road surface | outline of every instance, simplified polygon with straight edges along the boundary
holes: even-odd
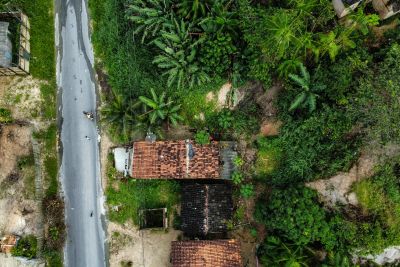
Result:
[[[88,119],[83,115],[83,111],[96,111],[96,95],[93,65],[94,58],[89,36],[87,4],[86,0],[56,0],[56,14],[55,21],[57,60],[57,81],[59,96],[59,115],[61,139],[61,153],[62,159],[60,173],[65,202],[67,237],[64,256],[65,266],[76,267],[99,267],[106,266],[103,197],[101,185],[97,123]]]

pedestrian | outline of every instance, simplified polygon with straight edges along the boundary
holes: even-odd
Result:
[[[84,137],[88,140],[90,140],[90,137],[86,136]]]

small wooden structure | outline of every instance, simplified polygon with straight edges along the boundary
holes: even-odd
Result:
[[[159,208],[157,209],[147,209],[141,210],[139,211],[140,225],[140,229],[149,229],[160,228],[164,229],[168,228],[167,208]]]
[[[19,11],[10,11],[6,12],[0,12],[0,21],[4,21],[8,22],[15,21],[19,24],[19,32],[10,34],[18,34],[18,41],[16,45],[16,51],[14,52],[15,58],[9,66],[0,66],[0,76],[26,75],[30,74],[29,73],[30,51],[30,25],[28,17],[23,13]]]
[[[3,253],[11,253],[12,247],[13,249],[16,245],[18,241],[18,236],[12,235],[7,235],[0,239],[0,252]]]

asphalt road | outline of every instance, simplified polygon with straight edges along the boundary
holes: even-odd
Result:
[[[65,199],[67,238],[64,256],[65,266],[78,267],[82,266],[89,267],[99,267],[106,266],[103,196],[101,184],[98,135],[96,121],[92,121],[86,118],[82,112],[96,110],[96,91],[93,64],[94,58],[89,36],[87,2],[83,0],[56,0],[56,16],[55,21],[57,57],[57,80],[59,96],[59,113],[62,162],[60,172],[62,187]]]

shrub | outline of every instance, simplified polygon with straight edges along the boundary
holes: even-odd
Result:
[[[287,189],[274,189],[272,192],[266,205],[262,202],[259,202],[256,207],[255,219],[265,224],[269,231],[284,237],[298,245],[306,245],[318,241],[332,249],[335,245],[335,237],[328,223],[326,214],[323,208],[317,204],[317,196],[315,191],[305,187],[291,187]]]
[[[37,254],[37,239],[34,235],[29,235],[20,239],[15,247],[11,250],[11,254],[14,256],[25,257],[30,259],[35,258],[36,258]]]
[[[204,130],[200,130],[202,131],[198,131],[195,135],[195,139],[196,143],[200,144],[201,145],[205,145],[210,143],[210,136],[208,132]]]
[[[251,184],[245,184],[240,187],[240,193],[242,197],[246,199],[251,198],[254,194],[254,186]]]
[[[242,173],[236,171],[232,174],[232,178],[231,178],[233,182],[235,185],[239,185],[243,181],[244,177]]]
[[[13,121],[11,114],[11,111],[7,109],[3,108],[0,108],[0,123],[9,123]]]

